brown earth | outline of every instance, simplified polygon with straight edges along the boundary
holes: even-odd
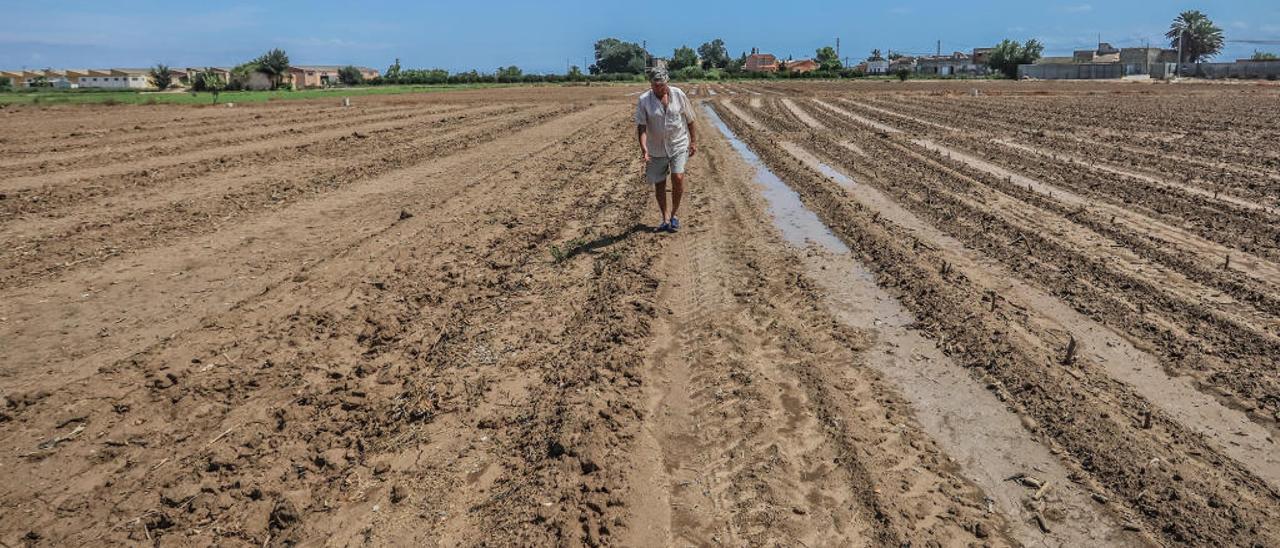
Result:
[[[772,545],[787,546],[1280,545],[1280,278],[1280,175],[1276,87],[1075,83],[865,83],[697,84],[702,148],[692,160],[680,234],[654,234],[651,190],[641,182],[631,117],[637,86],[522,88],[360,98],[352,108],[311,101],[227,107],[135,106],[0,109],[0,214],[0,540],[3,545]],[[743,144],[791,190],[765,187]],[[779,192],[799,196],[790,212],[778,209]],[[741,142],[717,129],[711,110]]]

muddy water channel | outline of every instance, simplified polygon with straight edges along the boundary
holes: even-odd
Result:
[[[875,333],[875,344],[864,354],[868,364],[886,376],[911,403],[918,422],[960,467],[964,475],[987,493],[992,509],[1006,515],[1013,528],[1010,535],[1028,546],[1127,546],[1144,544],[1138,535],[1126,532],[1119,520],[1091,499],[1091,495],[1069,479],[1069,471],[1045,447],[1032,438],[1018,417],[922,334],[909,328],[915,318],[892,296],[878,286],[874,277],[782,180],[772,173],[748,147],[740,141],[709,106],[704,105],[709,120],[756,171],[758,184],[776,226],[786,242],[803,250],[806,273],[823,288],[826,302],[841,323]],[[832,177],[844,177],[829,167],[823,172]],[[846,176],[840,183],[853,184]],[[1023,475],[1031,480],[1012,480]]]

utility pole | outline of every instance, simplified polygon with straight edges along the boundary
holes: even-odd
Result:
[[[837,59],[840,59],[840,49],[841,47],[840,42],[840,38],[836,36],[836,53]]]
[[[937,39],[936,51],[936,55],[937,57],[941,57],[941,41]]]

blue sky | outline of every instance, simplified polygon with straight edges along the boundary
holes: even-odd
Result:
[[[1202,9],[1224,29],[1228,39],[1280,39],[1280,0],[1223,0],[1201,3],[1153,0],[1086,0],[1035,2],[998,0],[961,2],[929,0],[895,2],[711,0],[611,2],[571,0],[524,2],[506,0],[438,1],[374,0],[355,2],[285,0],[202,2],[143,0],[35,1],[4,0],[5,23],[0,26],[0,68],[147,66],[160,62],[178,66],[234,65],[275,46],[286,50],[295,64],[361,64],[383,69],[398,56],[405,67],[491,70],[514,63],[529,72],[564,71],[567,65],[589,63],[595,39],[611,36],[647,44],[656,55],[669,56],[673,48],[723,37],[734,56],[753,47],[783,56],[812,56],[815,49],[841,38],[842,55],[858,59],[874,47],[914,53],[931,53],[939,39],[945,52],[989,45],[1003,38],[1038,38],[1047,45],[1046,55],[1064,54],[1102,39],[1120,47],[1160,43],[1170,21],[1181,9]],[[1280,52],[1280,47],[1229,43],[1220,61],[1246,56],[1256,48]]]

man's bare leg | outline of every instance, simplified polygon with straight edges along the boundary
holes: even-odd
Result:
[[[654,184],[655,195],[662,217],[662,223],[667,223],[669,219],[667,215],[666,180]],[[676,198],[676,202],[678,205],[678,198]]]
[[[670,177],[672,186],[672,198],[671,217],[676,217],[676,214],[680,205],[684,188],[684,173],[678,174],[673,173]],[[660,198],[660,202],[665,201]]]

